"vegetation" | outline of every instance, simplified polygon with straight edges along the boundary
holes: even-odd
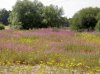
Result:
[[[99,12],[96,18],[97,18],[98,21],[95,27],[95,30],[100,32],[100,12]]]
[[[96,18],[98,20],[100,20],[100,12],[99,12]]]
[[[0,12],[0,22],[4,24],[2,25],[8,25],[9,23],[8,22],[8,18],[10,13],[11,12],[6,10],[6,9],[1,9]]]
[[[6,25],[8,25],[10,23],[10,27],[16,29],[23,29],[27,30],[35,28],[42,28],[55,27],[59,28],[60,27],[69,27],[69,25],[71,29],[75,31],[100,31],[97,29],[99,25],[96,23],[99,23],[100,17],[100,8],[94,8],[90,7],[88,8],[84,8],[79,11],[71,18],[67,19],[67,17],[63,17],[62,14],[63,16],[63,8],[58,8],[60,7],[52,5],[46,6],[45,6],[40,2],[37,0],[32,1],[34,2],[27,0],[17,0],[17,1],[12,11],[7,11],[6,9],[2,9],[0,12],[0,22]],[[8,22],[9,19],[9,23]]]
[[[13,8],[13,9],[10,15],[9,22],[12,24],[10,25],[14,28],[25,29],[29,30],[27,29],[40,28],[44,27],[42,28],[53,27],[57,27],[64,26],[62,25],[66,23],[64,22],[68,22],[62,19],[67,19],[62,17],[62,12],[63,14],[62,8],[57,8],[59,7],[51,5],[49,6],[45,6],[40,2],[39,2],[36,0],[33,2],[32,2],[28,0],[26,0],[22,1],[18,0],[14,7]]]
[[[95,28],[96,31],[100,31],[100,21],[98,21]]]
[[[98,74],[100,71],[100,58],[99,60],[100,54],[100,44],[99,46],[100,40],[100,35],[99,35],[95,33],[80,33],[68,31],[62,30],[64,29],[60,29],[57,31],[52,30],[54,29],[35,29],[37,30],[25,31],[16,31],[10,30],[6,31],[6,30],[0,32],[0,65],[3,66],[7,65],[8,67],[10,66],[9,70],[13,64],[13,66],[18,66],[18,67],[21,71],[20,66],[26,65],[27,67],[27,65],[32,68],[32,66],[37,66],[37,65],[41,66],[41,64],[44,65],[44,69],[43,67],[42,70],[43,72],[45,67],[46,69],[46,66],[51,68],[51,70],[54,66],[54,71],[56,72],[62,70],[63,72],[63,70],[68,72],[68,70],[77,70],[83,72],[89,73],[92,72],[94,74],[97,72]],[[60,70],[55,70],[57,66]],[[25,70],[27,68],[24,66]],[[39,69],[37,72],[41,69],[39,67]],[[61,74],[63,74],[62,72]]]
[[[0,30],[6,29],[5,28],[4,26],[1,22],[0,24]]]
[[[17,0],[17,1],[12,11],[8,11],[5,9],[0,10],[0,31],[1,29],[0,33],[0,74],[30,74],[35,71],[35,74],[84,74],[99,74],[100,72],[100,22],[100,8],[96,8],[88,7],[90,8],[85,8],[79,11],[71,18],[67,19],[67,17],[63,17],[63,9],[53,5],[45,6],[40,2],[38,0],[34,0],[33,2],[29,0]],[[6,28],[8,29],[9,27],[14,28],[9,30],[2,30]],[[73,30],[75,31],[70,31],[70,27]],[[86,32],[79,33],[82,31],[88,31]],[[67,31],[65,27],[69,27],[67,29]],[[76,31],[81,31],[79,32],[74,32]],[[98,31],[99,32],[94,32],[94,31]],[[17,30],[12,30],[15,29]]]
[[[58,27],[63,26],[64,23],[62,23],[62,19],[63,20],[61,16],[62,16],[63,12],[63,11],[60,7],[60,10],[57,6],[49,5],[51,6],[46,6],[43,11],[43,16],[44,20],[43,18],[43,24],[44,24],[48,27]]]
[[[85,8],[76,13],[72,19],[71,23],[71,27],[73,30],[82,31],[86,30],[89,31],[94,31],[94,27],[95,29],[96,23],[99,21],[95,18],[98,17],[98,13],[100,12],[100,8],[93,8],[89,7],[91,8]]]

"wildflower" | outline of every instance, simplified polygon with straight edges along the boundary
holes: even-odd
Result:
[[[100,58],[99,60],[99,65],[100,63]]]
[[[92,71],[90,71],[89,74],[94,74],[94,72]]]
[[[54,63],[50,62],[47,62],[48,65],[52,65]]]
[[[89,69],[91,67],[88,66],[84,66]]]
[[[82,63],[78,63],[77,66],[82,66]]]
[[[8,60],[7,65],[11,65],[11,61],[10,63]]]
[[[43,61],[40,61],[41,64],[43,64]]]
[[[16,65],[17,63],[19,66],[20,62],[21,61],[16,61]]]
[[[95,72],[100,72],[100,68],[95,70],[97,71]]]

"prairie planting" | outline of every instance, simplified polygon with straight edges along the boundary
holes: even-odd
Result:
[[[80,70],[90,73],[88,74],[91,74],[100,73],[100,34],[96,32],[85,32],[79,33],[81,32],[75,32],[69,31],[62,29],[53,29],[49,28],[47,29],[43,29],[25,30],[4,30],[0,31],[0,66],[2,67],[6,66],[8,67],[26,65],[26,67],[22,67],[22,68],[26,68],[28,66],[30,67],[26,69],[32,69],[32,67],[39,65],[40,65],[40,68],[42,64],[43,69],[39,70],[42,71],[45,69],[46,66],[53,68],[54,66],[56,70],[56,68],[56,67],[60,69],[75,70],[81,71]],[[58,73],[63,74],[65,73],[60,73],[60,72]],[[42,73],[45,74],[45,73],[46,72]],[[56,72],[58,71],[54,71]],[[57,73],[53,73],[55,74]]]

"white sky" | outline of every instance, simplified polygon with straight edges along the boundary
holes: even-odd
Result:
[[[64,11],[64,15],[68,17],[72,17],[76,12],[83,8],[88,7],[100,7],[100,0],[38,0],[40,1],[45,5],[50,5],[51,4],[60,6],[58,7],[63,7]],[[13,5],[15,4],[16,0],[0,0],[0,10],[2,8],[6,8],[7,10],[11,10]],[[32,1],[34,0],[30,0]]]

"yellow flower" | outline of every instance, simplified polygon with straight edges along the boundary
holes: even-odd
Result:
[[[100,59],[99,62],[100,64]]]
[[[78,63],[77,66],[81,66],[82,64],[83,63]]]
[[[100,69],[98,69],[95,71],[100,72]]]
[[[43,64],[43,61],[40,61],[41,64]]]
[[[11,61],[10,63],[8,60],[7,65],[11,65]]]
[[[88,66],[84,66],[89,69],[91,67]]]
[[[52,65],[54,63],[50,62],[47,62],[48,65]]]
[[[94,72],[92,71],[90,71],[89,74],[94,74]]]
[[[16,61],[16,64],[20,64],[20,61]]]
[[[64,67],[64,64],[62,63],[60,63],[60,67]]]

